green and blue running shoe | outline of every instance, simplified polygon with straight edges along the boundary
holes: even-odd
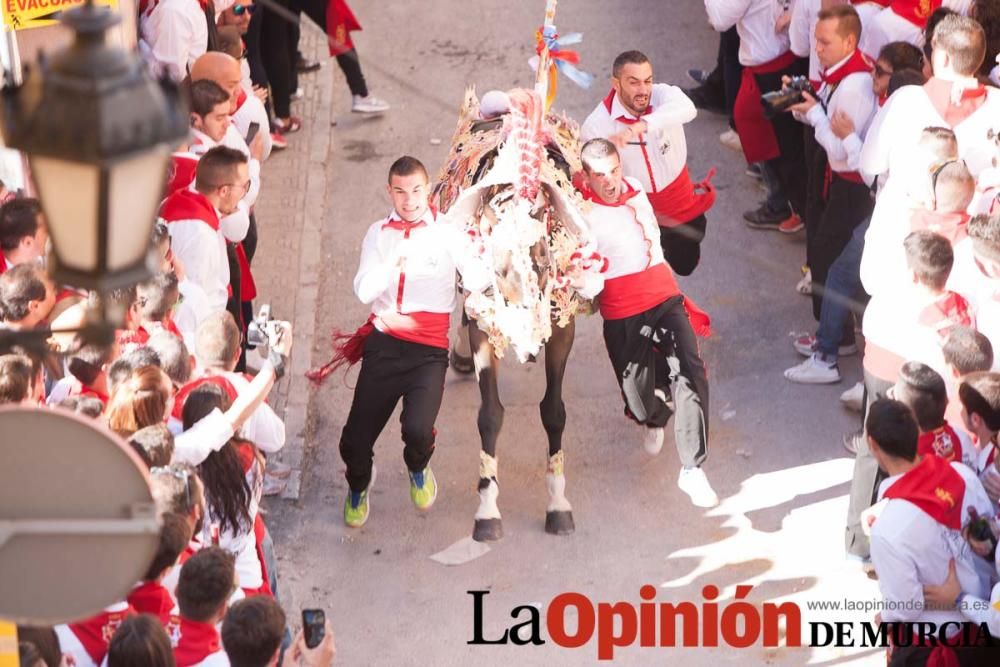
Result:
[[[344,506],[344,520],[347,526],[354,528],[358,528],[364,525],[368,519],[370,506],[369,501],[369,491],[367,489],[361,492],[348,491]]]
[[[438,488],[435,477],[429,466],[420,472],[409,472],[410,484],[410,497],[415,507],[420,510],[429,510],[434,503],[437,495]]]

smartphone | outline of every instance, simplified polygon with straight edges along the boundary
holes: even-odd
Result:
[[[307,647],[311,649],[317,647],[323,640],[325,632],[325,614],[323,610],[319,609],[302,609],[302,624],[305,642]]]
[[[253,122],[249,125],[247,134],[245,139],[248,146],[249,146],[259,131],[260,129],[260,124],[256,122]]]

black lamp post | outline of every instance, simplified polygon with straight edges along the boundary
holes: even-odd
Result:
[[[150,235],[162,197],[171,150],[188,136],[188,115],[174,83],[153,80],[139,56],[105,43],[105,31],[121,20],[115,12],[89,3],[62,13],[61,21],[75,31],[75,42],[29,72],[23,85],[3,88],[2,133],[7,146],[26,153],[53,243],[54,257],[50,259],[50,274],[57,283],[103,292],[137,283],[149,276]]]

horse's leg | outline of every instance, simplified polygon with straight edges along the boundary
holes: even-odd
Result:
[[[574,533],[575,528],[571,506],[565,495],[564,455],[562,449],[562,438],[566,421],[566,411],[562,396],[563,378],[575,335],[575,321],[571,320],[564,329],[553,324],[552,335],[545,346],[546,392],[540,404],[540,415],[548,437],[548,459],[546,482],[550,500],[547,509],[545,526],[546,532],[559,535]]]
[[[479,329],[475,321],[470,320],[468,328],[470,343],[481,394],[481,405],[478,416],[478,427],[481,438],[480,468],[478,488],[480,503],[475,516],[473,539],[477,541],[495,541],[501,539],[503,535],[501,515],[497,505],[498,494],[496,446],[503,420],[504,408],[500,401],[497,377],[499,362],[486,334]]]

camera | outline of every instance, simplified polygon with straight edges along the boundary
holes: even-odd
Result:
[[[762,95],[761,100],[766,118],[770,119],[788,110],[790,107],[805,101],[803,93],[808,92],[815,97],[815,92],[807,76],[793,76],[781,90],[773,91]]]
[[[271,312],[271,308],[269,304],[263,304],[256,317],[248,324],[247,331],[247,344],[249,348],[266,347],[274,343],[280,338],[281,332],[279,324],[273,317]]]

